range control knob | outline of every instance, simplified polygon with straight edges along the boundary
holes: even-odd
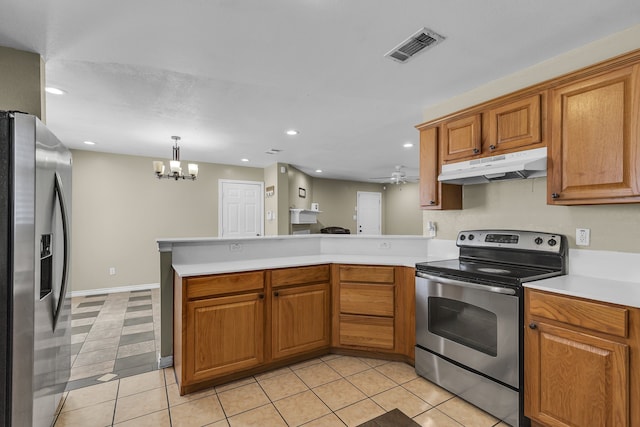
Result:
[[[557,242],[555,239],[551,238],[552,239],[549,239],[547,243],[550,245],[548,246],[554,246],[558,243]]]
[[[463,233],[462,236],[461,234],[459,238],[462,242],[463,241],[467,238],[466,237]]]
[[[472,234],[470,234],[468,238],[470,239],[468,240],[474,240],[475,236]]]
[[[543,243],[543,239],[541,237],[537,237],[534,241],[537,245],[539,245]]]

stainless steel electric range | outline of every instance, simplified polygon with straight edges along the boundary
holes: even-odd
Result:
[[[567,239],[563,235],[540,232],[508,230],[473,230],[459,232],[457,242],[460,252],[458,259],[454,259],[416,264],[416,336],[415,365],[417,373],[513,426],[529,425],[523,413],[523,283],[565,274],[567,269]]]

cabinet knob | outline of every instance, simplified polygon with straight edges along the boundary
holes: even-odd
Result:
[[[536,324],[532,322],[533,323],[531,323],[528,325],[530,329],[534,330],[537,329],[537,324]]]
[[[474,154],[479,154],[480,152],[480,150],[476,148],[474,148],[473,151]]]
[[[495,145],[491,145],[489,146],[490,150],[495,150],[496,148],[496,146]]]
[[[279,292],[277,290],[275,293],[274,291],[274,296],[277,296],[275,297],[279,296]]]
[[[551,196],[553,199],[557,199],[561,196],[557,193],[552,193]]]
[[[263,295],[262,293],[258,295],[259,299],[264,299],[264,293]]]
[[[435,201],[434,200],[430,200],[429,203],[431,205],[435,205]]]

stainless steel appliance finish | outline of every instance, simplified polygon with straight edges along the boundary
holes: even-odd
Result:
[[[416,373],[451,391],[509,424],[516,426],[529,425],[523,413],[523,335],[523,310],[522,283],[566,273],[566,261],[567,245],[565,237],[557,234],[507,230],[475,230],[459,232],[457,243],[461,251],[458,259],[416,264]]]
[[[4,373],[0,377],[2,393],[0,405],[0,426],[50,426],[70,375],[71,309],[69,278],[70,234],[71,154],[60,142],[36,117],[19,113],[0,112],[0,209],[8,213],[0,233],[2,260],[0,264],[0,282],[2,297],[0,304],[0,315],[7,326],[0,337],[0,369]]]

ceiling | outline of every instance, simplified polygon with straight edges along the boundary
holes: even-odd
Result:
[[[640,23],[640,2],[636,0],[405,0],[399,1],[377,0],[134,0],[123,2],[92,0],[6,0],[0,16],[0,45],[40,53],[45,60],[47,84],[64,90],[66,95],[47,95],[47,124],[71,148],[170,159],[173,135],[181,136],[181,159],[261,168],[277,162],[289,163],[311,176],[366,181],[372,177],[390,176],[396,165],[404,165],[409,175],[418,173],[418,125],[426,108],[491,81]],[[445,41],[402,65],[382,55],[424,26],[446,37]],[[284,134],[291,127],[301,133],[293,137]],[[97,143],[92,147],[82,144],[86,139]],[[402,148],[405,142],[414,142],[414,148]],[[266,154],[272,148],[282,150],[279,154]]]

